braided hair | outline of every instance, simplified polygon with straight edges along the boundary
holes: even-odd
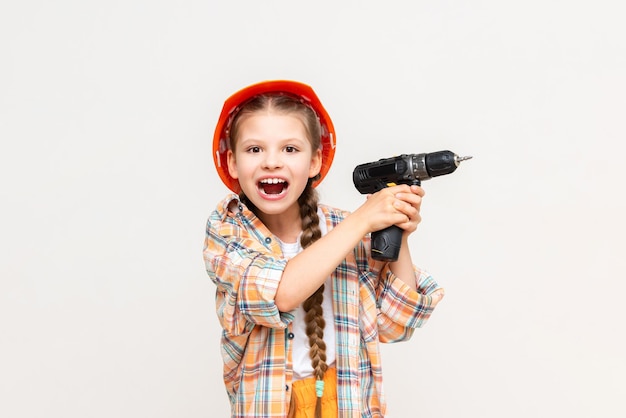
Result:
[[[326,345],[323,339],[324,333],[325,323],[322,306],[325,285],[323,283],[311,296],[304,301],[303,306],[305,313],[306,333],[309,340],[310,349],[309,354],[316,382],[317,399],[315,417],[321,418],[321,398],[323,391],[323,383],[324,375],[328,367],[326,360]],[[319,225],[319,218],[317,214],[317,208],[318,198],[316,190],[311,186],[309,181],[309,184],[299,199],[303,231],[301,238],[301,242],[302,248],[305,248],[321,237],[321,231]]]

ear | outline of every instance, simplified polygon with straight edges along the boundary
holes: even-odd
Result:
[[[320,173],[322,164],[322,152],[321,148],[315,151],[312,156],[310,165],[309,174],[309,178],[312,178],[316,176]]]
[[[227,152],[227,161],[228,169],[230,176],[234,179],[238,179],[238,174],[235,159],[234,153],[229,149]]]

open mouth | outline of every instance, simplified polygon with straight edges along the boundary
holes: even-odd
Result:
[[[261,180],[258,184],[258,187],[264,194],[269,195],[279,195],[288,188],[288,184],[285,180],[277,178],[269,178]]]

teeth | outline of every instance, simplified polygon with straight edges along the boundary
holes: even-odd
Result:
[[[260,181],[260,183],[267,184],[272,184],[285,183],[285,180],[277,178],[270,178],[272,179],[267,178],[269,179],[264,179]]]

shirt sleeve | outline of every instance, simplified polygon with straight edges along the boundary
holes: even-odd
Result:
[[[254,324],[272,328],[286,328],[293,316],[279,312],[275,302],[276,291],[287,261],[281,257],[276,257],[244,228],[236,217],[222,216],[216,212],[208,220],[203,255],[207,271],[211,279],[216,285],[216,308],[223,330],[230,335],[240,335],[250,331]]]
[[[408,340],[416,329],[425,324],[432,314],[433,310],[431,293],[437,289],[437,285],[430,275],[415,267],[416,279],[418,283],[418,292],[414,291],[403,281],[392,273],[387,263],[384,268],[380,271],[379,289],[377,304],[379,311],[378,319],[379,337],[382,342],[394,342]]]
[[[425,324],[430,317],[434,309],[431,294],[439,287],[433,278],[426,272],[414,266],[417,292],[396,276],[391,270],[388,263],[375,260],[371,257],[371,236],[367,235],[355,249],[355,262],[363,280],[368,282],[368,286],[374,294],[377,313],[377,325],[378,337],[381,342],[398,342],[410,339],[415,330]],[[325,208],[334,227],[348,216],[349,212]]]

